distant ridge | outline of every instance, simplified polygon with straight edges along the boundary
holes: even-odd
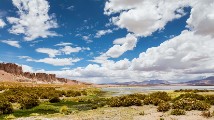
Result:
[[[194,85],[214,85],[214,76],[212,76],[199,80],[194,80],[186,82],[183,84]]]
[[[144,85],[167,85],[172,84],[170,82],[163,80],[145,80],[147,81],[138,82],[134,81],[128,82],[123,82],[119,83],[121,82],[109,83],[112,85],[133,85],[137,86]]]

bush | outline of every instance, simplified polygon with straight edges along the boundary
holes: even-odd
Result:
[[[22,100],[21,103],[21,109],[30,109],[34,107],[39,105],[40,103],[38,99],[30,98],[26,98]]]
[[[13,108],[11,103],[7,101],[0,101],[0,115],[3,114],[9,114],[13,113]]]
[[[87,96],[87,94],[86,90],[82,90],[84,91],[81,91],[81,95]]]
[[[152,93],[146,96],[143,102],[146,106],[147,105],[152,104],[156,106],[161,103],[165,101],[170,101],[171,99],[171,97],[165,92],[154,92],[156,93]]]
[[[202,116],[207,118],[212,117],[212,115],[210,111],[203,111],[201,115],[202,115]]]
[[[60,102],[60,98],[58,97],[54,97],[50,99],[49,100],[50,103],[55,103]]]
[[[59,112],[63,114],[67,114],[68,112],[68,107],[66,106],[62,106],[59,111]]]
[[[13,115],[11,114],[6,116],[5,115],[4,119],[7,120],[15,119],[16,117]]]
[[[186,113],[184,110],[180,109],[174,109],[171,111],[171,115],[185,115]]]
[[[146,97],[143,102],[145,106],[146,105],[152,104],[156,106],[161,103],[164,102],[164,101],[158,98]]]
[[[146,96],[145,94],[140,94],[137,93],[128,95],[126,96],[130,97],[134,97],[138,99],[143,100],[147,97]]]
[[[155,93],[151,93],[149,96],[152,98],[156,98],[160,99],[164,101],[170,101],[171,99],[171,97],[165,92],[153,92]]]
[[[59,112],[59,111],[58,107],[51,105],[46,105],[42,104],[38,106],[34,108],[32,108],[36,111],[42,111],[55,112]]]
[[[169,110],[171,106],[170,105],[168,102],[162,102],[164,103],[160,103],[158,106],[157,111],[160,112],[165,112]]]
[[[210,104],[213,105],[214,105],[214,95],[208,95],[206,96],[205,97],[205,101]]]
[[[204,110],[208,110],[210,107],[210,105],[206,103],[205,102],[190,98],[185,98],[178,100],[173,103],[172,108],[174,109],[178,109],[193,110],[199,110],[203,111]]]
[[[193,89],[179,89],[181,90],[176,90],[173,92],[191,92],[195,93],[200,92],[209,92],[213,90],[209,90],[203,89],[205,90]]]
[[[174,99],[174,101],[184,98],[190,98],[198,100],[205,100],[205,97],[202,95],[197,94],[193,93],[184,93],[186,94],[182,94]]]
[[[134,97],[127,96],[123,96],[121,97],[116,97],[110,98],[108,104],[112,107],[118,107],[122,106],[126,107],[134,105],[139,106],[141,105],[141,101],[138,99]]]
[[[66,97],[74,97],[81,96],[81,92],[77,91],[69,90],[68,92],[67,90]]]
[[[138,114],[143,116],[144,115],[145,115],[144,111],[143,111]]]

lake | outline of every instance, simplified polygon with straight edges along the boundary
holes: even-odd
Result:
[[[214,90],[214,86],[141,86],[143,87],[139,86],[141,87],[110,87],[100,88],[104,91],[112,92],[113,94],[113,96],[118,96],[128,94],[143,92],[147,92],[156,91],[161,90],[159,91],[172,90],[187,89],[197,89],[204,90],[202,89],[210,90]]]

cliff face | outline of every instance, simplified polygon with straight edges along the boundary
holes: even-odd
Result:
[[[62,78],[57,78],[55,74],[38,73],[23,72],[22,67],[12,63],[0,63],[0,70],[2,70],[8,73],[10,73],[17,76],[22,76],[26,78],[31,79],[33,81],[39,81],[52,83],[55,82],[60,82],[67,83],[68,79]],[[19,81],[21,81],[20,79]],[[24,79],[23,81],[25,81]]]
[[[23,74],[22,67],[19,66],[15,64],[9,63],[0,63],[0,70],[4,70],[5,72],[17,75],[22,75]]]

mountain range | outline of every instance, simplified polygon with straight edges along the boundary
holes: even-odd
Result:
[[[120,82],[110,83],[110,85],[117,85],[136,86],[151,85],[214,85],[214,76],[211,76],[203,79],[197,80],[192,80],[187,82],[173,83],[170,82],[165,80],[148,80],[139,82],[135,81],[127,82]]]

